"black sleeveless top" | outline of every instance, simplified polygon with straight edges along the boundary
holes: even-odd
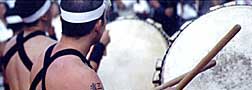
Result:
[[[83,63],[87,65],[91,68],[92,68],[89,61],[87,60],[85,56],[82,55],[79,51],[72,49],[66,49],[56,52],[52,57],[51,54],[52,53],[54,46],[57,44],[53,44],[55,45],[50,46],[47,50],[44,57],[44,61],[42,69],[39,72],[35,77],[32,82],[30,88],[30,90],[36,90],[36,88],[40,81],[42,80],[42,90],[46,90],[45,81],[45,79],[48,67],[53,63],[54,60],[58,58],[65,55],[74,55],[79,57]]]
[[[17,36],[16,40],[16,44],[9,49],[3,58],[2,64],[3,64],[5,70],[7,66],[12,56],[13,56],[17,51],[22,62],[29,71],[31,71],[32,66],[33,64],[27,55],[27,54],[24,48],[24,43],[30,39],[39,35],[41,35],[45,36],[45,32],[41,31],[36,31],[31,33],[25,37],[23,37],[24,33],[25,32],[20,32]]]

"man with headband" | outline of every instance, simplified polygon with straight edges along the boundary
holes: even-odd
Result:
[[[99,0],[62,0],[60,6],[61,4],[61,12],[62,32],[62,36],[60,40],[57,44],[52,45],[46,50],[44,54],[40,56],[38,61],[32,69],[31,76],[32,83],[31,84],[30,90],[42,89],[43,90],[103,90],[102,82],[100,80],[96,72],[92,68],[89,61],[86,60],[86,56],[91,46],[99,41],[102,35],[105,28],[106,21],[105,20],[105,12],[107,7],[109,6],[107,1]],[[102,54],[104,47],[101,43],[98,46],[97,43],[93,51],[100,51],[95,53],[99,53],[98,56]],[[99,63],[97,56],[90,56],[95,58],[91,59],[96,63]]]
[[[30,73],[32,66],[34,63],[37,57],[51,44],[56,41],[50,39],[50,38],[45,36],[45,32],[44,32],[50,25],[51,19],[50,12],[51,2],[48,0],[16,0],[15,7],[19,15],[22,19],[24,24],[23,31],[20,32],[11,39],[7,44],[5,48],[4,55],[3,63],[5,79],[9,85],[11,90],[28,90],[30,86]],[[6,19],[10,19],[10,23],[11,23],[11,17]]]

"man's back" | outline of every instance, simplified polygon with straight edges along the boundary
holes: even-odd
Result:
[[[41,55],[32,69],[31,76],[32,83],[31,84],[30,90],[37,90],[37,89],[48,90],[103,90],[102,84],[98,76],[95,72],[91,67],[90,62],[85,58],[90,49],[91,45],[93,45],[99,41],[103,33],[106,24],[105,17],[105,12],[108,5],[107,1],[103,0],[62,0],[60,4],[61,8],[62,36],[60,40],[56,45],[52,45],[45,51],[43,55]],[[102,56],[102,53],[98,54]],[[100,61],[97,60],[95,63]]]
[[[79,57],[75,55],[71,54],[66,55],[60,56],[59,57],[53,60],[47,58],[46,61],[48,62],[52,61],[52,63],[50,63],[47,70],[46,69],[45,78],[45,88],[48,90],[101,90],[103,89],[102,84],[95,71],[89,67],[86,63],[83,63],[83,60]],[[35,80],[33,79],[39,75],[38,73],[41,71],[42,67],[45,68],[44,61],[45,53],[41,55],[34,66],[31,72],[31,78],[32,82]],[[50,55],[52,58],[57,53],[66,49],[72,48],[70,47],[65,47],[57,44]],[[40,80],[38,85],[36,86],[37,90],[41,89],[41,81],[43,80]],[[71,49],[74,50],[76,49]]]
[[[6,65],[4,73],[5,79],[10,86],[10,89],[13,90],[28,90],[28,89],[30,85],[29,79],[30,77],[30,71],[26,67],[22,61],[20,57],[21,55],[16,51],[14,55],[10,57],[8,64]],[[33,64],[38,56],[42,53],[44,49],[54,42],[56,41],[54,41],[45,36],[39,35],[28,40],[23,44],[24,46],[24,50],[26,54]],[[16,41],[17,37],[18,36],[14,36],[6,45],[5,48],[4,55],[16,44],[18,43]],[[28,33],[24,33],[24,37],[26,37]]]

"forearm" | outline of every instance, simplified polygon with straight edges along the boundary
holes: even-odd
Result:
[[[96,45],[95,43],[93,50],[92,48],[90,56],[88,60],[89,60],[92,67],[95,71],[97,71],[101,60],[103,56],[106,46],[105,45],[101,43],[97,43]]]

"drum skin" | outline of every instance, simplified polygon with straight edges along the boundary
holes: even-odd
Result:
[[[241,25],[241,31],[220,51],[214,59],[217,61],[217,65],[209,70],[202,73],[197,76],[186,86],[185,90],[251,90],[252,86],[252,32],[252,6],[241,6],[228,6],[217,9],[210,12],[200,17],[187,26],[178,37],[171,46],[164,63],[162,75],[163,83],[168,81],[192,69],[217,43],[235,24]]]
[[[109,30],[109,34],[111,37],[111,42],[107,48],[107,55],[103,57],[100,66],[98,70],[98,74],[104,86],[105,90],[152,90],[154,86],[152,83],[152,78],[155,71],[155,65],[158,58],[162,58],[168,46],[167,42],[160,32],[153,26],[143,21],[137,20],[118,20],[108,24],[106,28]]]

